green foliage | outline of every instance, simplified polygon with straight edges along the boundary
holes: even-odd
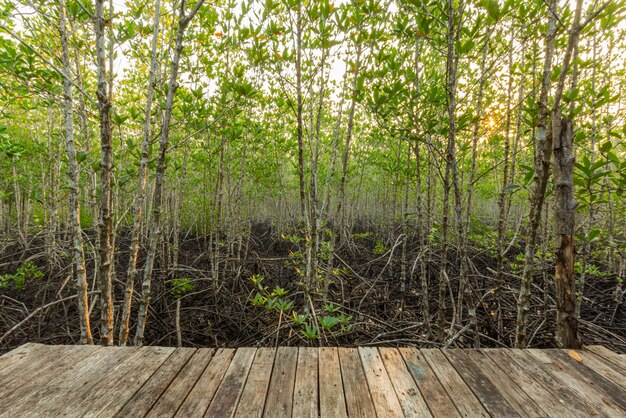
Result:
[[[481,0],[481,4],[486,10],[488,14],[488,23],[491,24],[495,23],[499,19],[500,15],[500,7],[497,0]]]
[[[332,316],[324,316],[319,319],[319,322],[321,326],[325,329],[329,331],[339,323],[339,321],[336,317]]]
[[[381,240],[376,240],[373,250],[372,249],[373,254],[377,255],[381,255],[385,254],[388,250],[387,248]]]
[[[320,337],[320,330],[333,334],[346,333],[352,331],[349,322],[353,317],[344,314],[339,307],[331,303],[325,304],[319,313],[316,324],[313,316],[308,313],[299,313],[294,309],[295,303],[289,291],[279,286],[275,286],[271,290],[263,284],[264,280],[263,276],[259,275],[254,275],[250,277],[250,281],[258,290],[255,294],[249,301],[253,306],[262,308],[269,312],[278,312],[279,322],[285,317],[291,327],[298,329],[302,335],[308,339],[316,339]]]
[[[19,266],[15,274],[10,274],[0,275],[0,288],[13,288],[17,290],[23,289],[29,282],[43,278],[44,274],[31,260]]]
[[[332,314],[339,312],[340,309],[331,303],[327,303],[329,304],[324,305],[323,310],[328,313],[334,313]]]
[[[357,233],[353,234],[353,238],[356,240],[361,240],[372,236],[372,233],[370,232],[364,232],[362,233]]]
[[[584,267],[584,271],[586,275],[591,277],[600,278],[606,277],[607,273],[603,271],[599,267],[591,263],[587,263]],[[583,273],[583,262],[577,261],[574,266],[575,272],[579,275]]]
[[[299,314],[294,311],[293,311],[291,316],[290,318],[291,322],[295,325],[304,325],[309,317],[309,315],[307,314]]]
[[[251,300],[250,298],[250,303],[258,307],[262,307],[270,311],[275,310],[280,312],[281,314],[291,310],[294,306],[294,302],[286,299],[289,295],[289,291],[279,286],[277,286],[270,290],[263,284],[264,278],[260,275],[254,275],[250,277],[250,282],[259,290]]]
[[[185,295],[191,292],[195,289],[195,286],[190,278],[179,278],[172,280],[171,286],[172,285],[170,292],[175,298],[180,299]]]
[[[307,323],[306,323],[303,330],[301,330],[302,334],[307,338],[313,340],[313,339],[317,339],[320,335],[319,334],[319,330],[316,326],[311,326]]]

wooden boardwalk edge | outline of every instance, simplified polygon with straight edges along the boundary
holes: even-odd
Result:
[[[299,348],[295,347],[220,349],[201,348],[61,346],[27,344],[0,357],[0,417],[30,416],[107,417],[145,416],[174,417],[280,417],[367,417],[552,416],[556,417],[609,416],[626,416],[626,359],[600,346],[586,347],[582,350],[432,349],[373,347],[347,348]]]

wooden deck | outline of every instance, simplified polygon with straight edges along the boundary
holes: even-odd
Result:
[[[66,416],[79,417],[200,416],[217,417],[240,416],[296,417],[313,416],[407,417],[550,416],[558,417],[603,416],[626,417],[626,357],[597,346],[580,351],[487,349],[481,350],[390,348],[268,348],[208,349],[148,347],[128,348],[27,344],[0,357],[0,417]]]

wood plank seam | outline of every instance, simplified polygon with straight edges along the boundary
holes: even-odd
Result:
[[[349,416],[360,417],[365,417],[376,416],[375,409],[359,353],[357,348],[338,348],[339,360],[342,377],[344,396],[346,404],[346,409]]]
[[[147,410],[145,416],[149,415],[162,397],[176,380],[177,380],[181,373],[192,361],[201,351],[197,349],[189,359],[184,365],[180,367],[178,372],[176,375],[165,388],[158,398],[154,401],[150,408]],[[193,386],[189,388],[185,397],[179,404],[175,411],[173,411],[172,416],[176,415],[176,414],[182,405],[193,388]],[[200,377],[206,368],[206,364],[198,376],[198,377],[194,382],[194,387]],[[215,351],[214,351],[211,357],[214,355]],[[210,361],[206,363],[208,364]]]
[[[257,348],[251,367],[243,387],[239,402],[236,408],[234,415],[238,417],[262,417],[264,412],[265,403],[275,360],[277,350],[273,347],[267,348]],[[255,402],[260,403],[260,407],[255,410]],[[265,364],[269,364],[267,368],[262,367]],[[267,354],[271,354],[271,359]],[[241,402],[245,399],[245,403]]]
[[[167,389],[171,383],[177,378],[181,371],[193,357],[195,355],[195,351],[181,366],[168,383],[155,399],[153,403],[150,408],[146,411],[146,415],[158,401],[161,396]],[[164,362],[161,366],[154,371],[150,377],[145,380],[142,384],[124,404],[118,411],[122,411],[127,407],[128,403],[132,401],[135,395],[141,391],[142,389],[167,361],[174,353],[173,351],[168,358]]]
[[[202,369],[202,371],[198,373],[198,376],[194,379],[193,383],[189,388],[183,400],[179,404],[175,412],[174,410],[172,416],[176,416],[187,400],[195,387],[198,383],[210,365],[212,360],[214,359],[219,349],[213,349],[210,358]],[[200,351],[199,349],[190,360],[194,358]],[[182,371],[185,368],[181,368]]]
[[[298,348],[294,347],[278,347],[274,361],[274,367],[270,378],[267,396],[265,401],[264,416],[280,416],[291,417],[293,408],[295,384],[297,371],[297,366]],[[267,408],[276,408],[274,411]]]
[[[207,409],[202,415],[206,417],[217,416],[233,416],[235,412],[245,384],[249,374],[257,349],[245,348],[241,348],[234,351],[230,351],[231,355],[227,365],[219,370],[219,364],[213,365],[215,356],[206,368],[214,367],[218,370],[212,371],[221,375],[217,380],[215,389],[208,403]],[[234,399],[227,396],[220,397],[225,390],[229,396],[236,390],[237,392]],[[243,369],[243,373],[238,372]]]
[[[267,383],[267,388],[264,401],[263,402],[263,406],[260,417],[261,416],[265,416],[267,403],[267,391],[269,391],[269,386],[271,382],[271,377],[273,376],[275,368],[276,362],[277,353],[278,351],[276,346],[275,349],[271,368],[268,382]]]
[[[150,376],[143,380],[143,382],[137,388],[133,393],[124,403],[118,410],[119,411],[123,410],[126,406],[133,398],[146,384],[158,371],[172,356],[174,354],[175,350],[173,350],[168,356],[161,364],[160,366],[153,371],[150,375]],[[117,411],[115,415],[116,417],[117,413]]]
[[[431,407],[426,400],[426,395],[425,395],[420,387],[419,383],[415,378],[408,365],[405,358],[402,354],[403,353],[399,352],[400,356],[409,375],[413,380],[419,392],[420,396],[424,399],[426,407],[427,407],[429,412],[431,416],[435,416],[433,411]]]
[[[431,367],[435,376],[437,376],[440,382],[459,411],[462,416],[467,416],[468,412],[471,415],[484,415],[488,413],[488,410],[462,376],[448,359],[446,355],[440,349],[425,349],[420,351],[423,353],[426,360]],[[443,380],[445,373],[439,373],[446,371],[440,368],[442,367],[446,368],[446,365],[450,367],[462,384],[457,389],[461,390],[466,389],[466,394],[470,395],[468,400],[470,403],[466,405],[469,409],[464,412],[461,407],[460,403],[455,401],[459,394],[450,392],[451,388],[449,384],[450,383]],[[437,363],[433,357],[433,354],[436,358],[438,356],[441,362]]]
[[[345,390],[346,381],[344,378],[342,369],[341,364],[341,357],[338,349],[337,351],[337,355],[339,366],[339,373],[341,378],[342,386],[342,390],[344,395],[343,397],[344,403],[344,407],[347,415],[349,416],[348,401]],[[319,370],[319,364],[318,367],[318,380],[320,375]],[[318,399],[318,407],[320,404],[320,400]],[[318,389],[318,398],[319,398],[320,394]]]
[[[580,373],[573,369],[561,366],[558,362],[553,362],[544,354],[533,349],[520,350],[520,355],[526,361],[530,362],[534,361],[534,365],[543,369],[552,376],[575,392],[578,396],[600,413],[609,416],[622,416],[626,415],[623,410],[619,409],[611,400],[606,398],[606,394],[592,385],[590,385]]]
[[[441,350],[448,361],[456,371],[461,379],[482,405],[486,411],[493,412],[497,415],[501,416],[509,414],[512,416],[520,416],[514,409],[514,408],[502,394],[497,386],[489,377],[481,365],[475,362],[464,350],[456,349]]]

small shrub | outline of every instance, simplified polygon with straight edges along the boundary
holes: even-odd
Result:
[[[0,275],[0,288],[7,288],[12,287],[18,290],[23,289],[28,282],[43,278],[44,274],[31,260],[21,265],[17,270],[15,274]]]
[[[381,240],[377,240],[373,249],[374,250],[372,250],[375,255],[381,255],[385,254],[388,250]]]
[[[180,298],[194,290],[195,287],[190,278],[180,278],[172,280],[172,288],[170,292],[175,298],[180,299]]]

